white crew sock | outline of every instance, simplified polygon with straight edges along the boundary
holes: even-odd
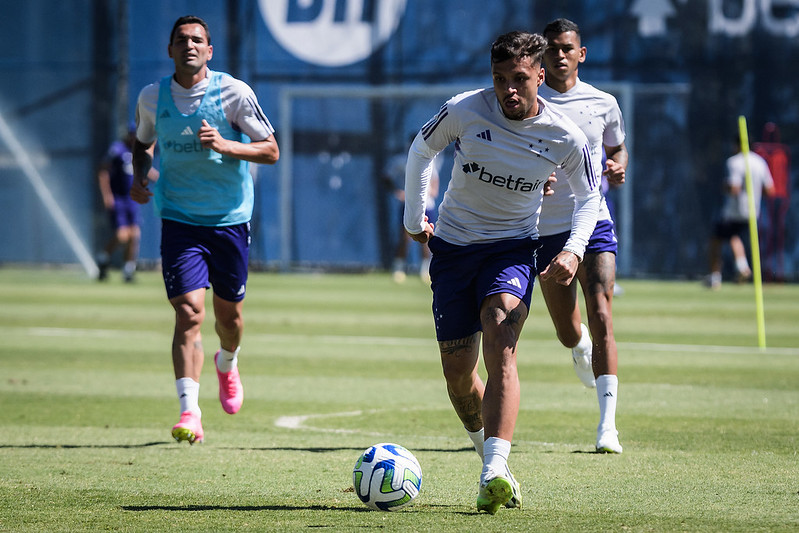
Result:
[[[189,377],[176,379],[176,389],[180,404],[180,412],[192,411],[198,414],[202,414],[198,404],[199,396],[199,390],[200,384]]]
[[[474,432],[467,430],[466,431],[473,443],[475,450],[481,458],[481,462],[484,458],[484,427],[479,430]]]
[[[616,430],[615,418],[618,390],[618,379],[616,375],[605,374],[596,378],[596,387],[600,413],[600,419],[598,428],[612,430]]]
[[[483,469],[481,475],[481,483],[486,480],[486,475],[492,470],[492,478],[497,475],[504,475],[508,471],[507,462],[511,447],[511,442],[497,437],[490,437],[484,441],[484,452]]]
[[[219,354],[220,354],[216,362],[216,366],[221,373],[229,373],[232,369],[237,367],[237,357],[240,350],[240,345],[233,353],[220,347]]]

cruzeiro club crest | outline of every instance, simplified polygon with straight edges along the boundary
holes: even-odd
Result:
[[[301,60],[322,66],[335,67],[347,65],[366,59],[389,39],[398,26],[406,8],[406,0],[259,0],[260,11],[269,30],[280,45]]]

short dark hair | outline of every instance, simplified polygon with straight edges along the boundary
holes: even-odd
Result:
[[[491,50],[491,63],[498,63],[510,59],[514,59],[522,57],[530,57],[533,64],[541,64],[544,51],[547,45],[547,41],[543,35],[539,34],[517,31],[513,31],[499,36],[492,45]]]
[[[202,26],[205,31],[208,44],[211,44],[211,39],[210,30],[207,23],[199,17],[192,15],[187,15],[179,18],[174,24],[170,35],[170,39],[169,43],[171,44],[173,40],[178,27],[189,24],[198,24]]]
[[[545,37],[551,34],[555,34],[555,35],[568,32],[574,32],[577,36],[579,40],[580,36],[580,30],[578,25],[574,22],[565,18],[559,18],[548,23],[542,32]]]

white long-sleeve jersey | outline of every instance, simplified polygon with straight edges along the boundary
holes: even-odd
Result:
[[[424,230],[424,205],[432,158],[455,141],[455,158],[450,182],[440,206],[435,234],[450,243],[460,245],[539,236],[538,223],[545,182],[556,167],[560,167],[574,195],[572,232],[564,248],[581,258],[596,223],[600,198],[599,185],[586,137],[577,125],[539,97],[539,115],[523,120],[510,120],[504,116],[493,88],[487,88],[460,94],[447,101],[435,116],[421,128],[410,148],[406,170],[406,198],[404,225],[410,233],[417,234]]]
[[[589,143],[591,159],[594,166],[594,173],[601,178],[603,145],[615,147],[621,145],[625,139],[624,123],[616,98],[578,79],[577,83],[568,91],[561,93],[544,84],[539,89],[539,95],[576,123],[585,134]],[[557,181],[552,186],[554,194],[544,198],[539,224],[540,234],[544,236],[561,233],[570,230],[574,205],[574,198],[560,170],[556,172]],[[598,220],[608,220],[612,219],[603,196],[599,208]]]

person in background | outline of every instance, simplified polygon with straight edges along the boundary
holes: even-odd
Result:
[[[490,60],[493,87],[463,93],[448,100],[434,117],[423,126],[409,149],[406,177],[405,229],[416,242],[429,243],[432,254],[430,269],[434,320],[442,367],[450,400],[483,462],[476,509],[494,515],[500,507],[521,507],[521,490],[507,465],[520,404],[520,384],[517,369],[517,344],[528,315],[535,278],[538,241],[538,217],[545,185],[558,165],[574,193],[572,233],[566,243],[539,276],[567,285],[573,278],[596,220],[600,197],[598,176],[594,174],[586,137],[576,124],[537,96],[545,77],[541,62],[547,41],[542,35],[514,31],[498,37],[491,47]],[[425,218],[425,202],[435,156],[455,142],[455,161],[435,226]],[[478,373],[480,345],[488,378],[484,384]]]
[[[167,296],[175,312],[172,358],[181,418],[171,432],[176,441],[202,442],[204,438],[199,401],[199,382],[204,359],[201,330],[205,315],[206,290],[212,286],[215,329],[220,345],[214,357],[222,407],[229,415],[238,412],[243,402],[243,389],[238,368],[238,358],[243,332],[243,302],[246,290],[251,220],[254,201],[254,186],[248,163],[275,164],[280,156],[272,127],[249,85],[226,74],[210,70],[207,65],[214,55],[207,23],[195,16],[184,16],[175,22],[170,35],[168,53],[175,66],[175,72],[141,90],[136,108],[137,130],[133,154],[134,178],[130,196],[139,203],[147,203],[152,197],[162,222],[161,241],[162,267]],[[161,173],[151,190],[149,177],[156,141],[161,149]]]
[[[582,287],[589,327],[583,325],[577,298],[577,281],[564,285],[542,278],[540,288],[561,344],[571,349],[574,369],[584,385],[589,388],[596,388],[600,414],[596,440],[596,451],[606,453],[622,453],[615,418],[618,391],[617,350],[612,321],[612,302],[615,284],[617,240],[613,221],[603,195],[600,205],[598,220],[586,248],[583,261],[579,266],[576,277]],[[549,42],[543,58],[547,76],[539,94],[577,124],[587,136],[596,174],[605,177],[610,185],[624,184],[628,155],[625,145],[624,125],[620,109],[614,97],[582,81],[578,75],[578,67],[586,59],[586,48],[582,46],[579,26],[568,19],[557,19],[548,24],[543,32]],[[574,197],[557,170],[552,194],[544,198],[539,226],[542,245],[539,255],[544,266],[558,252],[569,237]],[[601,167],[604,149],[605,167]]]
[[[391,156],[384,173],[384,182],[391,188],[394,198],[400,202],[400,232],[397,239],[392,266],[392,276],[395,282],[402,283],[407,279],[407,260],[409,253],[409,244],[412,240],[404,228],[402,220],[404,213],[405,199],[404,178],[407,159],[407,151]],[[440,160],[437,156],[434,162],[425,204],[425,214],[431,223],[435,223],[437,208],[437,200],[439,192],[439,180]],[[426,283],[430,282],[429,268],[431,255],[428,245],[424,243],[420,243],[421,260],[419,274],[422,281]],[[398,187],[398,182],[403,184]],[[410,139],[411,143],[414,137]]]
[[[125,282],[133,282],[135,273],[140,241],[140,205],[131,199],[130,192],[133,179],[132,149],[135,138],[135,123],[131,122],[128,126],[128,132],[125,138],[112,143],[97,172],[98,185],[103,204],[113,232],[97,258],[99,270],[98,279],[102,281],[107,279],[113,253],[120,246],[123,250],[123,278]]]
[[[710,274],[705,281],[706,286],[712,289],[721,288],[723,263],[722,248],[725,241],[729,243],[734,259],[738,283],[752,278],[752,272],[748,262],[744,239],[749,229],[749,205],[745,180],[747,162],[741,146],[740,138],[736,135],[735,140],[736,153],[726,160],[726,175],[724,189],[724,202],[720,219],[715,226],[709,249]],[[773,179],[767,163],[762,157],[753,151],[748,151],[748,160],[755,210],[755,218],[759,218],[762,193],[771,198],[775,192]]]

